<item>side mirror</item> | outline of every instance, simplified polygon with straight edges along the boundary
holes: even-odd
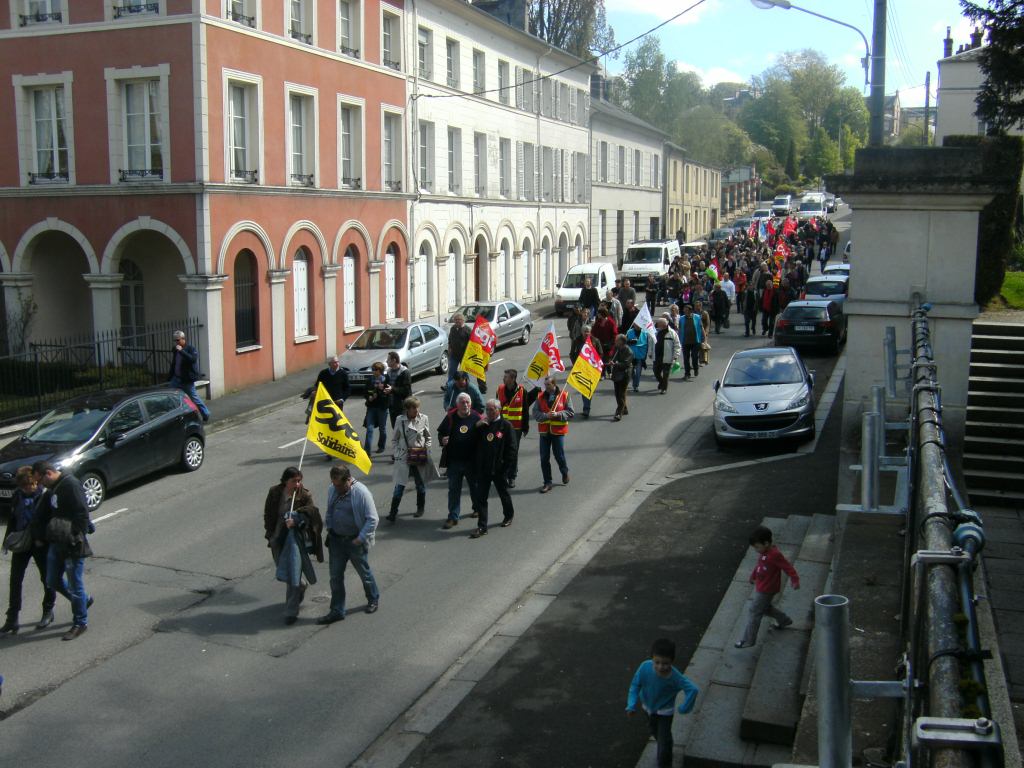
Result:
[[[813,390],[815,383],[815,371],[810,371],[807,378],[808,386]]]
[[[720,380],[716,380],[712,386],[713,390],[717,393],[721,386],[721,384]]]

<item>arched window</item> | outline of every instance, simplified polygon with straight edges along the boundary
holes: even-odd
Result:
[[[257,265],[256,256],[250,250],[242,250],[236,255],[234,272],[235,326],[236,348],[259,345],[259,319]]]
[[[447,304],[450,309],[456,307],[461,303],[459,290],[461,283],[459,277],[462,266],[461,251],[458,241],[454,240],[449,245],[448,250],[447,273]]]
[[[428,311],[432,309],[432,293],[430,289],[431,259],[431,245],[425,240],[420,246],[419,253],[415,266],[414,279],[417,311]],[[414,316],[410,310],[410,320]]]
[[[135,262],[126,258],[121,260],[120,267],[120,272],[123,278],[120,288],[121,335],[123,340],[129,340],[144,333],[145,325],[143,274]]]
[[[309,336],[313,333],[312,310],[310,279],[310,260],[308,251],[304,248],[300,248],[296,251],[293,261],[292,271],[293,287],[294,333],[296,338]]]
[[[356,267],[358,256],[358,252],[353,245],[349,245],[346,250],[342,261],[343,285],[343,321],[345,329],[355,327],[357,323],[357,300]]]
[[[531,241],[527,238],[524,242],[522,256],[522,271],[523,287],[523,297],[532,296],[532,262],[533,258]]]
[[[384,272],[385,274],[385,319],[388,320],[395,318],[397,314],[397,293],[396,278],[397,248],[393,242],[388,247],[385,254]]]

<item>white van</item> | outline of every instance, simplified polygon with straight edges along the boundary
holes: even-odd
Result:
[[[670,265],[680,254],[680,246],[676,240],[649,240],[631,243],[626,249],[619,272],[620,277],[631,279],[635,287],[642,285],[647,276],[651,274],[662,276],[667,274]]]
[[[555,312],[558,317],[575,308],[578,304],[580,293],[584,285],[584,280],[590,278],[592,287],[597,289],[599,297],[603,299],[607,290],[614,287],[616,276],[615,268],[611,263],[603,262],[594,262],[575,265],[570,268],[558,286],[555,295]]]

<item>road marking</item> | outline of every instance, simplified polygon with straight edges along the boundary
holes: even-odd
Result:
[[[426,391],[424,390],[418,390],[420,391],[415,391],[413,394],[413,396],[419,396],[419,395],[424,393]]]
[[[306,439],[305,435],[304,437],[299,438],[288,443],[284,445],[278,446],[279,449],[284,449],[296,445],[300,443]]]
[[[490,359],[489,364],[492,363],[496,363],[501,362],[505,359],[503,358],[498,358],[494,359]]]
[[[123,508],[104,515],[94,519],[92,522],[95,524],[113,517],[119,514],[128,510],[128,508]]]

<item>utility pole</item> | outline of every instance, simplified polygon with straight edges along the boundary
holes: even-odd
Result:
[[[924,146],[928,146],[930,143],[929,127],[930,109],[930,70],[926,74],[925,86],[926,90],[924,109],[924,133],[923,142]]]
[[[885,93],[886,14],[887,10],[887,0],[875,0],[874,7],[871,59],[871,77],[869,103],[870,120],[869,133],[869,147],[879,147],[883,145],[883,136]]]

